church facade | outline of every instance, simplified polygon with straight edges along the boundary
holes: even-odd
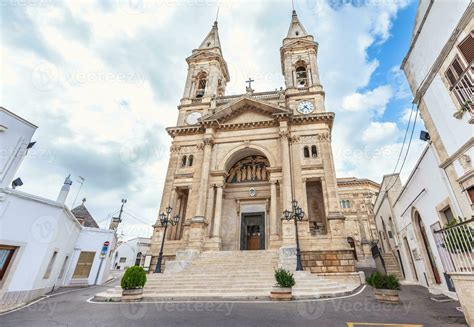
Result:
[[[184,252],[198,254],[204,251],[233,251],[295,249],[295,223],[284,220],[282,213],[285,209],[291,210],[291,201],[296,199],[305,213],[303,220],[297,224],[304,268],[313,272],[353,272],[355,263],[348,237],[351,233],[346,227],[346,218],[341,208],[331,143],[331,134],[335,114],[325,110],[325,92],[320,82],[317,60],[318,45],[306,31],[294,11],[289,30],[280,49],[281,68],[286,88],[275,91],[255,92],[249,83],[245,94],[225,96],[226,85],[230,80],[228,68],[222,52],[216,22],[202,43],[186,60],[189,68],[176,126],[166,128],[173,141],[160,209],[163,213],[168,205],[174,209],[170,216],[179,215],[181,219],[176,226],[168,226],[164,251],[166,265],[176,258],[176,254]],[[151,248],[151,270],[156,264],[164,230],[158,219],[154,227]]]

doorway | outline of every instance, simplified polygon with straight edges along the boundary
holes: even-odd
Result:
[[[265,212],[257,212],[255,213],[242,213],[241,222],[241,242],[240,250],[265,250]]]
[[[416,223],[419,231],[421,235],[422,247],[428,258],[430,269],[431,267],[431,272],[436,284],[441,284],[441,280],[440,277],[431,248],[429,244],[429,243],[424,224],[418,212],[416,212],[415,215]]]

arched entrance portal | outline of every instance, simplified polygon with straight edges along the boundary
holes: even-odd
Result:
[[[427,235],[425,226],[418,212],[416,210],[414,218],[415,220],[415,225],[417,232],[419,241],[421,241],[422,253],[423,256],[427,257],[429,263],[428,267],[429,273],[434,279],[436,284],[441,284],[440,276],[436,265],[434,256],[430,247]]]
[[[228,160],[226,164],[226,172],[224,192],[224,205],[223,209],[225,213],[223,218],[236,217],[240,220],[238,227],[232,235],[223,235],[223,245],[233,239],[237,240],[234,243],[239,250],[263,250],[268,247],[270,218],[270,204],[272,201],[272,196],[276,197],[276,192],[271,191],[274,186],[270,182],[270,163],[264,153],[255,149],[247,148],[234,153]],[[236,222],[229,221],[223,225],[234,225]],[[224,228],[223,231],[229,233],[229,229]]]

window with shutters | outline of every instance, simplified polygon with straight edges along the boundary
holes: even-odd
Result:
[[[474,60],[474,31],[471,31],[467,37],[463,40],[462,40],[458,46],[459,50],[467,63],[472,64]]]
[[[96,252],[81,252],[74,271],[73,275],[73,279],[86,278],[88,278],[90,273],[91,269],[95,256]]]
[[[459,105],[464,105],[467,101],[472,101],[474,92],[473,74],[471,69],[465,65],[462,59],[458,56],[456,56],[446,71],[445,75],[448,81],[450,87],[450,91],[452,91],[459,103]]]

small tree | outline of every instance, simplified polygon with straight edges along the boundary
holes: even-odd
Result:
[[[128,290],[129,289],[138,289],[143,288],[145,284],[147,279],[146,277],[146,273],[143,267],[137,266],[133,266],[129,268],[128,268],[124,274],[121,281],[121,285],[122,289]]]
[[[290,288],[295,285],[295,280],[292,273],[282,268],[279,268],[275,270],[275,278],[278,285],[279,286],[283,288]]]
[[[399,290],[400,290],[400,284],[398,278],[394,275],[388,275],[382,276],[379,272],[375,272],[366,278],[366,280],[367,284],[377,289]]]

